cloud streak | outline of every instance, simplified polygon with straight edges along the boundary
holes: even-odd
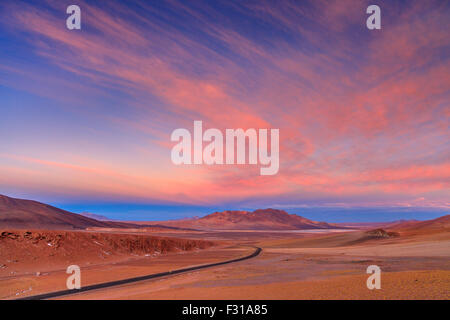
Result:
[[[416,2],[403,8],[397,3],[383,4],[383,28],[379,33],[365,30],[365,1],[268,2],[186,2],[169,1],[157,6],[132,1],[127,4],[112,1],[106,8],[80,1],[83,15],[82,32],[70,32],[63,27],[64,9],[60,1],[47,1],[45,5],[19,3],[3,5],[2,26],[8,33],[7,42],[26,41],[17,45],[21,59],[7,52],[2,55],[0,68],[12,76],[1,80],[3,86],[48,99],[61,114],[58,121],[78,126],[72,115],[90,120],[87,126],[98,134],[90,143],[97,152],[88,152],[69,145],[63,148],[71,155],[63,154],[61,143],[41,141],[26,131],[13,133],[13,137],[39,146],[39,150],[9,145],[3,152],[10,155],[0,160],[0,169],[10,172],[0,187],[8,191],[8,182],[27,191],[27,185],[36,184],[45,167],[52,171],[42,189],[63,188],[69,197],[105,197],[108,193],[125,198],[200,203],[243,203],[257,199],[281,199],[286,203],[330,198],[353,202],[359,199],[391,201],[424,197],[434,201],[442,201],[449,197],[449,109],[450,65],[448,51],[450,38],[443,26],[450,16],[449,8],[438,1]],[[202,120],[207,127],[228,128],[280,128],[280,173],[273,177],[257,177],[258,169],[247,166],[173,167],[170,161],[170,132],[177,127],[191,127],[194,120]],[[16,119],[20,118],[10,102],[2,106]],[[84,132],[71,137],[76,142],[86,138]],[[30,98],[26,108],[40,107]],[[60,179],[60,169],[72,179]],[[89,188],[82,184],[82,180],[93,182]],[[43,132],[54,133],[51,128],[42,128]],[[46,75],[35,76],[38,69]]]

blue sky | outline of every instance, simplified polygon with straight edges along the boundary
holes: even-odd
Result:
[[[153,220],[185,217],[225,209],[280,207],[316,220],[347,221],[434,217],[450,208],[450,143],[449,134],[450,74],[449,33],[450,7],[446,1],[381,1],[382,30],[368,30],[365,23],[369,1],[348,0],[332,1],[177,1],[77,1],[82,13],[82,30],[66,30],[66,8],[72,1],[17,1],[0,2],[0,137],[0,194],[37,200],[75,211],[88,211],[122,219]],[[203,121],[205,128],[278,128],[280,132],[280,170],[275,176],[260,176],[258,166],[229,166],[223,165],[175,166],[171,161],[171,132],[178,128],[191,128],[195,120]]]

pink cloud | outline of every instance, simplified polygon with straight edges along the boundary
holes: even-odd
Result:
[[[82,179],[97,180],[89,190],[146,198],[170,199],[179,194],[179,200],[194,203],[204,201],[210,202],[299,193],[304,191],[325,197],[333,195],[359,196],[376,193],[391,195],[408,193],[413,196],[440,191],[448,195],[448,151],[442,150],[448,138],[450,67],[449,59],[441,59],[438,51],[450,44],[448,34],[441,26],[447,15],[438,8],[417,16],[423,5],[409,5],[396,19],[386,18],[386,28],[376,35],[364,34],[373,40],[355,41],[352,27],[364,18],[364,2],[318,2],[309,8],[296,6],[293,2],[283,6],[261,2],[230,6],[241,12],[253,8],[248,14],[284,32],[290,32],[309,45],[305,50],[296,42],[274,37],[260,42],[228,26],[220,13],[206,6],[201,13],[175,1],[184,15],[195,17],[205,34],[232,53],[228,55],[184,34],[171,25],[143,19],[138,13],[116,3],[107,11],[83,2],[87,26],[96,32],[70,33],[61,26],[61,20],[49,11],[38,10],[30,5],[18,7],[8,6],[8,24],[32,35],[29,40],[38,55],[60,69],[85,79],[86,84],[66,85],[73,91],[101,97],[117,90],[131,97],[124,107],[127,116],[97,113],[84,105],[86,116],[94,114],[133,139],[137,135],[147,138],[153,149],[147,153],[145,147],[124,146],[131,164],[136,155],[158,152],[158,160],[170,152],[169,133],[180,126],[191,128],[193,120],[203,120],[206,127],[231,128],[281,128],[281,165],[279,175],[270,178],[258,176],[255,167],[218,167],[172,168],[169,157],[152,170],[127,167],[126,163],[109,166],[102,161],[105,155],[100,155],[97,164],[88,161],[83,165],[41,159],[36,157],[14,159],[70,173],[70,181],[63,182],[53,170],[52,179],[70,189],[82,189]],[[28,77],[26,70],[7,67],[8,71],[19,77]],[[299,23],[298,17],[305,19],[310,15],[314,18],[314,28]],[[66,80],[50,74],[46,80],[50,84]],[[61,99],[62,93],[50,91],[46,96]],[[18,84],[3,79],[2,84],[13,86]],[[221,23],[211,21],[210,16],[217,16]],[[144,5],[143,10],[154,11],[152,7]],[[37,179],[30,173],[28,182]],[[87,156],[81,151],[79,157]]]

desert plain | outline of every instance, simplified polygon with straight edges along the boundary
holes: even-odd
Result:
[[[450,216],[446,215],[434,220],[345,226],[315,222],[274,209],[260,210],[252,213],[235,211],[214,214],[201,219],[152,223],[110,222],[82,220],[87,226],[74,228],[69,227],[79,223],[77,215],[42,206],[38,203],[24,203],[16,199],[2,197],[1,209],[14,213],[15,220],[0,220],[0,299],[17,299],[66,289],[67,266],[74,264],[81,268],[81,285],[85,286],[234,259],[251,254],[257,246],[262,249],[260,254],[250,259],[169,276],[84,292],[76,292],[56,299],[284,299],[450,299]],[[366,269],[370,264],[381,268],[381,289],[368,290]],[[42,224],[21,225],[19,218],[24,210],[28,213],[27,220],[38,215]],[[58,225],[43,224],[49,216],[53,222],[59,214],[71,218]]]

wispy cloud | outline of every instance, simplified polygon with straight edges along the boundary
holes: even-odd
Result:
[[[12,4],[2,4],[1,25],[8,33],[7,42],[26,41],[18,46],[20,58],[9,52],[1,53],[0,71],[10,75],[0,80],[2,85],[50,100],[64,115],[58,121],[76,126],[71,115],[92,119],[88,125],[98,133],[90,142],[99,146],[96,154],[59,143],[42,141],[26,131],[11,133],[40,146],[38,151],[12,146],[4,150],[5,154],[31,154],[30,159],[16,158],[16,162],[0,160],[0,169],[9,168],[8,180],[3,180],[2,189],[6,190],[11,181],[24,188],[42,174],[43,166],[70,172],[71,179],[61,179],[57,170],[47,177],[46,188],[65,187],[69,196],[85,195],[87,189],[92,196],[109,193],[126,197],[153,200],[157,199],[196,203],[239,202],[270,197],[292,202],[299,196],[312,199],[338,197],[348,202],[360,198],[383,197],[392,202],[397,197],[419,198],[424,196],[431,201],[441,201],[449,195],[449,109],[450,65],[448,51],[450,37],[443,26],[450,16],[449,8],[438,1],[401,6],[397,3],[383,3],[383,28],[379,33],[365,30],[365,1],[350,1],[272,2],[165,2],[159,6],[131,1],[127,3],[113,2],[103,6],[81,1],[83,23],[81,33],[64,29],[64,5],[59,1],[48,1],[40,6],[18,1]],[[281,160],[279,175],[271,177],[259,177],[255,168],[225,166],[182,168],[170,166],[169,134],[175,128],[192,126],[192,120],[202,119],[207,127],[230,128],[280,128]],[[73,157],[61,157],[61,149],[68,149]],[[11,167],[25,171],[19,179],[17,171],[9,171]],[[91,187],[84,186],[82,181],[92,181]],[[66,161],[60,162],[54,159],[55,155]],[[82,162],[81,158],[99,162]],[[76,134],[72,140],[82,139]]]

